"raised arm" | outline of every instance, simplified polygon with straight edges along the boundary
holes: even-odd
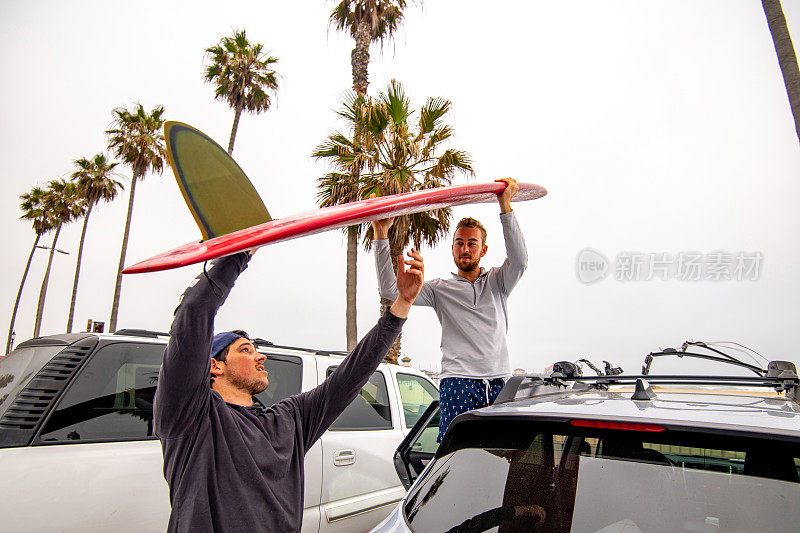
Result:
[[[398,297],[374,327],[363,338],[337,369],[321,384],[314,389],[297,397],[303,423],[306,450],[312,445],[352,401],[380,363],[394,342],[401,330],[412,304],[422,288],[424,281],[424,265],[421,256],[416,252],[409,252],[409,260],[403,261],[402,256],[398,258],[398,270],[397,279]]]
[[[519,187],[515,179],[508,177],[510,178],[503,178],[495,180],[497,182],[503,182],[507,184],[506,188],[504,189],[502,193],[498,195],[498,200],[501,210],[501,214],[505,214],[512,211],[511,204],[514,195],[519,191]]]
[[[510,293],[521,278],[528,264],[527,250],[523,234],[511,207],[511,200],[519,188],[513,177],[496,180],[507,183],[506,189],[498,196],[501,212],[500,216],[507,255],[506,259],[503,264],[498,270],[499,279],[502,287],[506,294]]]
[[[372,222],[374,242],[373,243],[376,271],[378,279],[379,293],[381,297],[391,300],[396,300],[398,296],[397,279],[391,263],[390,248],[388,237],[388,231],[392,224],[393,219],[376,220]],[[433,306],[433,293],[429,285],[424,284],[420,293],[414,301],[414,305]],[[417,252],[412,249],[412,252]]]
[[[209,400],[210,379],[209,366],[215,314],[226,299],[238,276],[247,266],[250,257],[246,252],[219,259],[206,273],[200,274],[186,290],[176,311],[170,331],[170,338],[159,375],[154,407],[156,432],[160,437],[177,437],[205,412],[204,408]]]

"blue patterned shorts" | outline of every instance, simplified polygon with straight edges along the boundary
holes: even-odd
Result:
[[[440,422],[437,442],[441,442],[447,428],[453,419],[459,414],[490,405],[494,402],[505,383],[504,378],[497,378],[488,380],[464,378],[443,378],[440,382]]]

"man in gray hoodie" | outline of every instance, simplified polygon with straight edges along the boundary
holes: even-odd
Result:
[[[434,279],[425,283],[414,305],[433,306],[442,327],[441,343],[442,359],[440,378],[440,441],[452,419],[460,413],[492,404],[511,372],[506,335],[508,327],[507,298],[527,267],[527,252],[522,232],[512,210],[510,201],[519,189],[515,179],[505,177],[506,188],[498,197],[507,257],[502,265],[488,270],[480,267],[480,260],[487,253],[486,231],[479,221],[469,218],[462,219],[457,225],[453,239],[452,252],[457,271],[448,279]],[[373,222],[375,260],[381,296],[390,299],[397,298],[397,286],[389,255],[388,232],[392,223],[392,218]]]
[[[395,340],[423,283],[423,262],[419,254],[409,254],[410,259],[400,261],[397,274],[398,297],[374,327],[330,376],[315,389],[286,399],[268,408],[253,403],[252,395],[262,391],[270,384],[264,366],[265,356],[257,352],[246,335],[238,331],[213,334],[215,316],[239,275],[247,266],[251,254],[241,253],[218,260],[212,268],[185,291],[175,315],[158,382],[154,405],[155,431],[161,442],[164,456],[164,474],[170,489],[171,514],[167,531],[266,531],[283,532],[300,531],[302,521],[305,453],[356,396]]]

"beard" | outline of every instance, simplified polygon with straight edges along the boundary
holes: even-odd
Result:
[[[464,272],[471,272],[478,268],[480,260],[470,261],[471,262],[462,263],[460,259],[455,262],[457,268]]]
[[[245,391],[252,395],[258,394],[264,391],[267,387],[269,383],[267,379],[263,381],[256,378],[247,378],[237,374],[229,376],[230,383],[237,388]]]

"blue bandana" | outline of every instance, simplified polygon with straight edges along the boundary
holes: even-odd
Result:
[[[225,332],[214,335],[210,355],[211,359],[217,355],[225,348],[237,339],[243,336],[232,332]]]

